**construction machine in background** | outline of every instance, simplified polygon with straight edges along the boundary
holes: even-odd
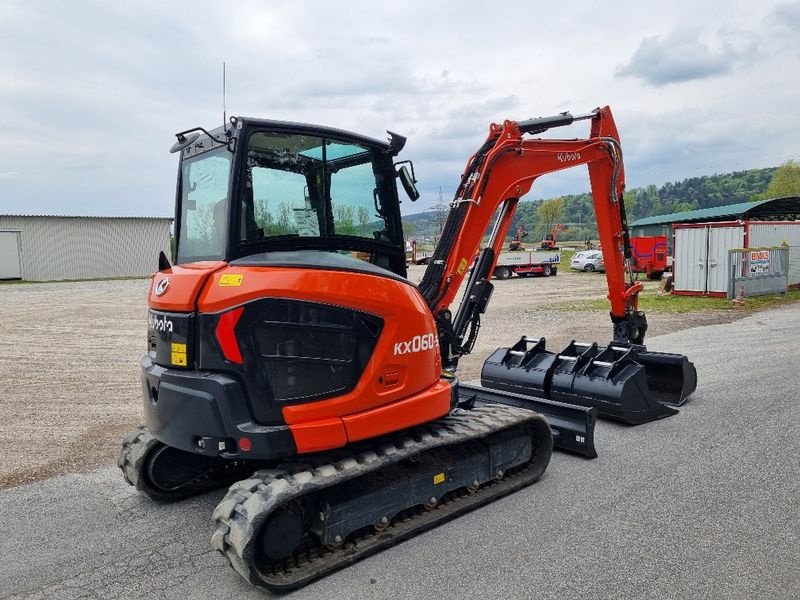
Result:
[[[197,128],[179,133],[173,151],[181,153],[176,200],[176,260],[174,265],[162,254],[150,288],[148,353],[141,360],[145,426],[125,439],[118,462],[128,482],[152,499],[168,501],[231,485],[214,512],[212,544],[248,582],[277,592],[290,590],[455,516],[537,481],[548,466],[552,447],[593,457],[593,427],[598,410],[589,400],[612,401],[624,378],[627,401],[646,406],[677,373],[668,369],[686,357],[666,355],[663,363],[642,363],[646,319],[636,306],[641,284],[625,279],[629,245],[623,205],[624,172],[619,138],[609,107],[578,116],[569,114],[491,125],[486,141],[468,161],[438,243],[419,286],[408,282],[396,179],[413,199],[417,196],[412,164],[395,160],[406,140],[390,131],[388,143],[328,127],[236,117],[212,132]],[[570,403],[531,394],[538,381],[527,340],[506,350],[487,380],[494,387],[461,384],[455,376],[459,358],[472,350],[493,289],[491,278],[517,204],[541,174],[587,164],[609,282],[614,344],[573,356],[574,372],[561,377],[570,357],[560,352],[558,376],[544,369],[544,396],[557,388]],[[560,140],[531,137],[578,120],[591,122],[587,139]],[[491,221],[490,239],[471,271],[469,266]],[[461,301],[455,314],[450,308],[461,290]],[[514,391],[498,389],[511,381]]]
[[[668,254],[667,236],[640,236],[631,238],[632,254],[633,261],[632,266],[632,270],[636,273],[644,273],[648,279],[656,280],[661,278],[663,273],[672,269],[672,258]]]
[[[521,222],[517,227],[515,235],[509,243],[508,251],[522,251],[526,249],[523,245],[523,240],[528,234]]]
[[[557,241],[557,237],[559,232],[564,232],[569,229],[561,224],[556,224],[552,229],[550,233],[545,236],[542,241],[540,247],[541,249],[552,250],[558,250]]]

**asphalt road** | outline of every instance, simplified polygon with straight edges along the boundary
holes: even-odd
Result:
[[[292,598],[791,598],[800,597],[800,354],[800,303],[745,318],[730,325],[705,326],[651,339],[649,349],[686,353],[697,365],[700,386],[678,416],[634,428],[601,421],[597,433],[598,458],[592,461],[556,453],[542,482],[339,572],[293,594]],[[81,598],[265,598],[267,594],[251,588],[209,549],[210,515],[222,491],[166,507],[152,504],[127,487],[115,467],[84,474],[64,476],[0,492],[0,598],[76,599]]]

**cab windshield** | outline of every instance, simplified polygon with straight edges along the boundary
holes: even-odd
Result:
[[[332,250],[352,248],[359,238],[397,243],[393,238],[389,214],[385,214],[382,201],[387,181],[393,184],[393,179],[380,172],[381,166],[387,164],[380,151],[350,142],[343,142],[310,135],[269,132],[256,132],[249,136],[243,185],[239,186],[239,245],[261,244],[290,247],[305,247],[317,240],[316,246]]]

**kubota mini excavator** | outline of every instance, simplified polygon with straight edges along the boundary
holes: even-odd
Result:
[[[641,284],[623,279],[628,242],[621,196],[624,185],[621,149],[611,111],[606,107],[581,116],[561,115],[491,126],[487,139],[468,162],[436,249],[419,287],[407,280],[396,178],[415,197],[413,166],[394,161],[406,139],[392,132],[388,143],[327,127],[235,117],[216,131],[197,129],[180,132],[172,151],[181,153],[177,190],[175,266],[162,254],[149,293],[149,348],[141,363],[146,426],[125,439],[118,463],[129,483],[154,500],[174,500],[235,482],[214,512],[213,546],[251,583],[279,592],[295,588],[454,516],[536,481],[548,466],[552,445],[592,456],[587,438],[597,410],[459,383],[454,374],[459,358],[471,350],[492,291],[491,275],[518,202],[539,175],[587,163],[607,270],[616,344],[639,347],[647,326],[635,303]],[[528,137],[584,118],[592,123],[588,139],[557,140]],[[456,315],[449,311],[493,215],[497,213],[489,242],[471,272]]]
[[[559,223],[554,226],[549,234],[546,235],[542,240],[540,248],[543,249],[554,250],[558,250],[557,241],[557,237],[559,232],[566,232],[568,228]]]
[[[517,227],[515,235],[510,242],[508,248],[509,251],[524,251],[523,240],[528,234],[521,222]]]

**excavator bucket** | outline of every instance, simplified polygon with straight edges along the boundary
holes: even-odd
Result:
[[[677,410],[671,406],[683,404],[696,387],[696,374],[693,364],[683,355],[649,352],[641,346],[582,344],[572,341],[561,353],[547,351],[545,338],[531,339],[524,337],[511,348],[499,348],[485,361],[480,381],[484,387],[522,394],[538,396],[559,402],[597,408],[599,416],[631,424],[639,424],[677,414]]]
[[[683,355],[667,353],[640,351],[637,355],[637,361],[645,367],[649,387],[659,402],[679,406],[683,405],[696,388],[697,382],[696,371],[693,364]]]

